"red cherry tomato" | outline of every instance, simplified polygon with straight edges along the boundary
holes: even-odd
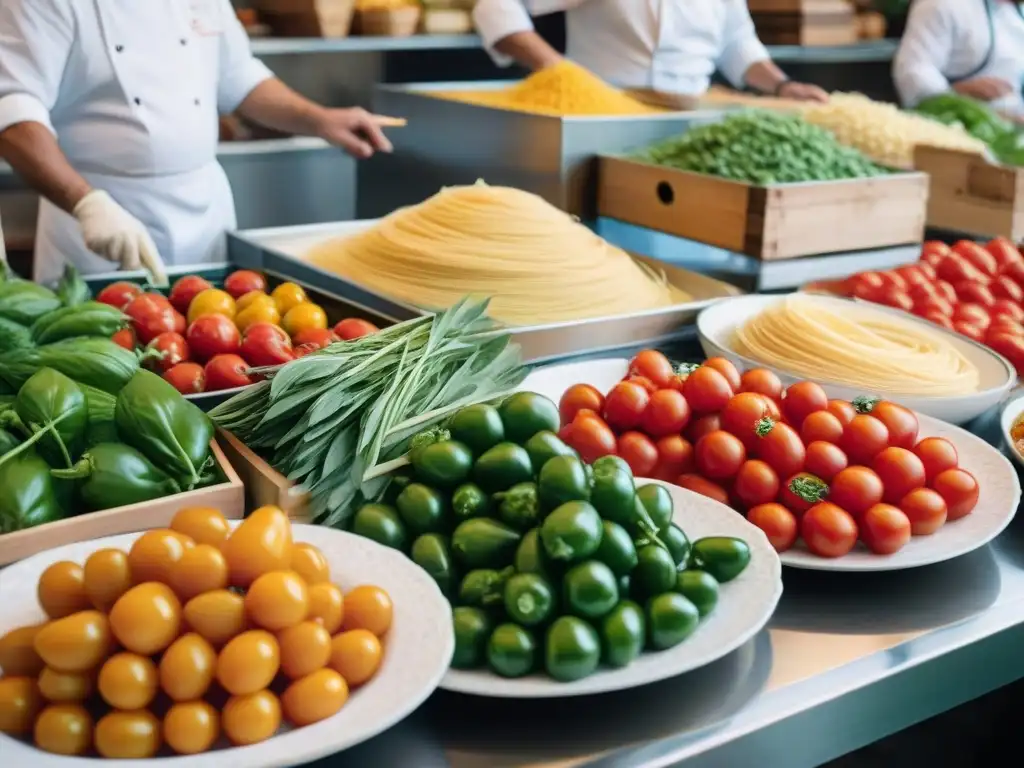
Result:
[[[96,297],[97,301],[123,310],[135,298],[143,293],[143,289],[139,285],[125,281],[119,281],[110,284],[101,290]]]
[[[806,457],[804,467],[806,472],[818,477],[829,483],[837,474],[848,466],[848,460],[844,452],[837,445],[820,441],[815,441],[806,446]]]
[[[871,302],[877,302],[881,293],[885,290],[885,287],[864,282],[857,282],[854,286],[852,296],[861,300]]]
[[[953,284],[955,291],[960,302],[978,304],[985,307],[993,306],[995,298],[992,291],[987,285],[969,280],[963,280]]]
[[[757,457],[767,462],[782,477],[789,477],[802,470],[806,457],[806,450],[803,443],[795,430],[786,423],[776,422],[766,430],[759,430],[759,436],[754,448],[754,452]]]
[[[781,505],[776,503],[765,503],[751,508],[747,514],[747,520],[764,532],[773,548],[778,552],[786,551],[795,543],[798,533],[798,524],[796,518],[791,512]]]
[[[125,328],[116,332],[111,336],[111,340],[117,345],[129,350],[134,350],[136,346],[136,338],[132,328]]]
[[[196,275],[186,275],[177,280],[171,288],[168,298],[174,309],[183,315],[187,314],[189,305],[196,295],[204,290],[214,287],[205,279]]]
[[[931,264],[924,262],[919,262],[917,266],[921,273],[929,282],[933,283],[937,277],[935,269]]]
[[[659,459],[657,449],[653,441],[645,434],[635,431],[630,431],[619,436],[617,443],[617,454],[629,464],[635,477],[652,478]]]
[[[811,552],[821,557],[834,558],[841,557],[849,553],[856,544],[858,536],[858,527],[853,517],[846,511],[834,503],[825,501],[812,506],[802,517],[800,523],[801,535]]]
[[[704,365],[690,373],[683,385],[683,393],[693,411],[698,414],[703,414],[720,411],[734,394],[727,378],[715,368]]]
[[[703,437],[722,428],[719,414],[718,413],[704,415],[692,420],[685,431],[684,436],[694,445]]]
[[[977,504],[980,490],[977,481],[971,473],[959,468],[945,470],[937,475],[931,482],[932,489],[939,493],[945,501],[947,506],[947,521],[955,521],[971,513]]]
[[[884,489],[883,501],[890,504],[897,504],[911,491],[925,486],[926,480],[925,468],[920,459],[910,450],[899,447],[889,447],[877,455],[872,462],[872,468],[882,481]]]
[[[267,282],[263,275],[257,272],[246,270],[237,270],[226,277],[224,284],[224,290],[236,299],[252,291],[260,291],[265,292],[267,288]]]
[[[131,320],[133,328],[140,343],[147,344],[162,333],[175,331],[175,311],[168,301],[162,295],[146,293],[136,296],[123,310]]]
[[[357,318],[346,318],[337,323],[333,328],[333,331],[338,338],[344,341],[350,341],[378,332],[380,329],[375,325],[366,320]]]
[[[779,491],[780,482],[777,473],[765,462],[755,459],[744,461],[735,476],[732,488],[732,493],[744,510],[763,504],[774,501]]]
[[[582,460],[589,464],[601,457],[616,454],[617,446],[615,435],[605,422],[597,415],[587,410],[583,410],[577,413],[570,430],[568,444],[578,452]]]
[[[955,305],[958,301],[957,295],[955,290],[950,282],[943,280],[936,280],[933,284],[937,296],[944,298],[950,303]]]
[[[941,472],[958,467],[958,454],[953,444],[944,438],[938,437],[928,437],[921,440],[914,446],[913,451],[921,460],[925,470],[926,482],[930,484]]]
[[[994,323],[999,317],[1005,317],[1011,319],[1019,324],[1024,320],[1024,308],[1021,307],[1020,300],[1014,300],[999,298],[989,310],[989,313]]]
[[[937,295],[931,295],[919,300],[914,304],[913,313],[919,316],[924,317],[933,312],[946,316],[952,316],[954,309],[953,305],[944,298]]]
[[[838,445],[846,454],[851,464],[869,465],[875,456],[889,445],[889,435],[888,430],[884,423],[872,416],[858,413],[847,426]]]
[[[722,486],[699,475],[687,473],[681,475],[676,479],[675,484],[683,488],[705,496],[725,505],[729,505],[729,498],[728,493]]]
[[[936,254],[940,256],[945,256],[950,254],[951,250],[947,244],[941,241],[925,241],[922,246],[922,260],[925,255],[932,253]]]
[[[865,271],[851,277],[850,280],[853,286],[851,293],[859,286],[872,289],[879,289],[885,286],[886,282],[878,272],[874,271]]]
[[[297,346],[308,344],[315,346],[318,350],[326,347],[338,340],[331,330],[327,329],[313,328],[306,328],[298,332],[292,340],[293,344]]]
[[[659,439],[655,445],[658,455],[658,461],[654,471],[654,478],[668,482],[674,482],[678,475],[691,472],[694,465],[694,453],[692,445],[684,438],[679,435],[671,435]]]
[[[790,386],[786,391],[782,404],[783,413],[790,424],[795,428],[799,430],[807,416],[816,411],[826,410],[828,406],[828,398],[821,386],[813,382],[801,381]]]
[[[914,302],[905,291],[895,287],[888,287],[880,290],[876,295],[876,302],[883,305],[909,312],[914,308]]]
[[[991,323],[991,316],[988,310],[984,306],[974,303],[962,303],[954,307],[952,318],[954,324],[964,322],[984,329]]]
[[[893,554],[901,549],[911,538],[911,523],[906,514],[896,507],[889,504],[882,503],[874,505],[864,512],[860,520],[860,534],[868,548],[876,554],[883,555]]]
[[[1007,335],[1019,337],[1024,336],[1024,325],[1006,316],[995,317],[993,322],[986,331],[986,344],[989,339],[998,335]]]
[[[724,357],[710,357],[702,365],[713,368],[724,376],[733,392],[738,392],[741,385],[741,377],[739,371],[733,363]]]
[[[840,506],[854,516],[858,516],[871,506],[882,501],[884,490],[883,482],[874,471],[864,466],[850,466],[838,473],[830,482],[829,500]]]
[[[828,400],[827,410],[835,416],[844,428],[848,425],[857,414],[857,408],[849,401],[836,399]]]
[[[873,402],[869,411],[870,415],[884,424],[888,431],[888,445],[909,449],[913,447],[917,440],[919,425],[917,417],[911,410],[890,401],[882,400]]]
[[[250,325],[247,329],[241,344],[240,354],[248,363],[252,367],[260,367],[280,365],[290,361],[295,358],[294,348],[291,341],[285,332],[279,327],[270,323],[261,322]],[[200,317],[195,322],[197,323],[204,318]]]
[[[824,500],[829,491],[828,485],[819,477],[807,472],[801,472],[789,478],[782,484],[779,496],[779,502],[788,509],[798,515],[805,513],[811,507]]]
[[[690,421],[691,414],[689,405],[683,394],[671,389],[661,389],[650,395],[650,400],[643,415],[642,422],[644,431],[652,437],[656,438],[673,434],[680,435]]]
[[[206,387],[205,374],[203,367],[195,363],[186,362],[180,363],[164,373],[162,377],[183,395],[196,394],[204,392]]]
[[[981,283],[985,281],[985,275],[972,264],[958,254],[951,254],[940,261],[935,267],[938,278],[951,283],[957,283],[961,281],[971,281]]]
[[[742,392],[733,396],[727,403],[720,414],[721,428],[739,438],[748,449],[757,441],[756,429],[763,419],[771,417],[770,401],[763,395],[752,392]]]
[[[294,346],[292,352],[294,359],[298,359],[320,351],[321,347],[315,344],[306,342],[308,343],[299,344]]]
[[[912,285],[908,289],[908,294],[914,302],[916,307],[918,303],[927,299],[937,297],[937,292],[934,286],[931,282],[922,282]]]
[[[626,381],[637,384],[644,388],[649,394],[653,394],[659,390],[659,388],[656,384],[646,377],[635,375],[631,375],[623,380]]]
[[[1024,300],[1024,290],[1011,278],[1007,276],[1001,276],[994,279],[989,287],[992,295],[998,300],[1003,299],[1018,303]]]
[[[254,382],[247,374],[248,364],[239,356],[235,354],[219,354],[212,357],[205,365],[204,369],[206,377],[206,391],[216,391],[249,385]]]
[[[910,492],[900,501],[899,506],[910,521],[912,536],[931,535],[945,524],[947,516],[947,505],[942,496],[932,489],[926,488],[919,488]]]
[[[895,268],[894,272],[903,278],[909,290],[913,286],[921,284],[927,284],[929,279],[918,264],[911,264]]]
[[[781,380],[773,371],[762,368],[755,368],[744,372],[741,377],[740,391],[762,394],[774,400],[779,400],[783,393],[783,386]]]
[[[626,381],[616,384],[609,392],[606,398],[602,414],[607,424],[614,429],[620,431],[635,429],[641,424],[644,413],[650,401],[650,393],[640,385],[635,383]]]
[[[929,311],[921,317],[930,322],[948,330],[953,330],[953,322],[949,316],[935,311]]]
[[[188,328],[186,337],[190,350],[197,361],[206,361],[217,355],[229,355],[238,353],[241,346],[241,339],[238,329],[230,319],[223,315],[214,314],[200,316]],[[207,375],[209,380],[209,371]]]
[[[997,273],[997,262],[994,256],[976,242],[965,240],[960,240],[952,246],[953,252],[961,256],[984,275],[992,277]]]
[[[986,336],[986,343],[991,349],[1007,358],[1018,372],[1024,370],[1024,337],[1015,333],[1003,332]]]
[[[983,327],[964,321],[953,321],[953,330],[970,339],[983,344],[985,338],[985,331]]]
[[[161,372],[166,371],[178,364],[189,360],[190,351],[186,341],[180,334],[173,332],[165,332],[154,338],[146,347],[147,352],[155,356],[150,358],[146,361],[149,366]]]
[[[671,363],[665,355],[658,351],[648,349],[640,352],[631,360],[628,376],[641,376],[651,381],[659,388],[667,388],[675,372]]]
[[[599,414],[604,408],[604,397],[598,389],[588,384],[579,383],[572,386],[563,394],[559,402],[560,419],[563,425],[571,423],[580,410],[587,409]]]
[[[694,447],[695,464],[699,472],[707,478],[716,481],[725,480],[734,477],[746,458],[746,450],[742,442],[735,436],[723,430],[711,433],[701,438]]]
[[[998,237],[986,244],[985,248],[995,259],[997,265],[997,269],[1002,272],[1006,269],[1008,265],[1015,263],[1020,263],[1024,257],[1014,244],[1007,237]]]
[[[844,432],[844,426],[834,414],[827,410],[822,410],[810,414],[805,418],[800,430],[800,437],[806,445],[816,441],[823,441],[838,444]]]
[[[937,265],[944,259],[947,254],[932,251],[930,252],[926,252],[922,254],[920,264],[930,266],[934,270]]]

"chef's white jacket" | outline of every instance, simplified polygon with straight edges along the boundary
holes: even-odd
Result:
[[[1024,80],[1024,16],[1016,3],[1005,0],[915,0],[911,7],[905,32],[893,66],[894,80],[902,102],[910,108],[928,97],[949,91],[952,82],[967,77],[995,77],[1009,82],[1014,88],[1014,93],[992,103],[993,107],[1024,116],[1024,101],[1021,91]],[[992,13],[994,40],[989,25],[987,11]],[[987,64],[979,71],[991,51],[992,55]]]
[[[566,10],[567,56],[603,79],[622,88],[643,88],[687,95],[699,95],[705,92],[716,69],[738,88],[744,84],[744,75],[751,65],[769,58],[768,52],[758,39],[745,0],[478,0],[473,13],[475,23],[485,45],[498,64],[507,65],[511,60],[494,51],[493,45],[512,33],[533,30],[532,17]]]
[[[35,121],[51,129],[71,164],[94,186],[106,191],[149,229],[164,261],[171,265],[224,259],[225,231],[235,226],[234,204],[226,177],[217,162],[218,114],[234,111],[254,87],[273,74],[251,55],[248,39],[228,0],[2,0],[0,7],[0,132],[20,122]],[[44,200],[40,210],[36,250],[36,279],[46,281],[59,275],[65,256],[85,272],[109,271],[112,265],[86,249],[75,219]]]

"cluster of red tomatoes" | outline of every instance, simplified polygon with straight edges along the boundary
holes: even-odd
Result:
[[[971,241],[959,241],[951,247],[941,242],[925,242],[919,263],[884,272],[868,271],[822,286],[830,291],[901,309],[984,344],[1008,358],[1020,374],[1024,372],[1024,256],[1010,240],[999,238],[983,246]]]
[[[626,377],[605,394],[587,384],[575,384],[560,399],[561,437],[588,461],[614,453],[628,462],[637,476],[662,479],[732,506],[761,528],[778,551],[787,550],[801,537],[810,551],[822,557],[843,557],[861,540],[876,554],[891,554],[902,548],[912,536],[932,534],[945,523],[968,515],[978,502],[979,486],[972,474],[958,467],[958,454],[952,443],[940,437],[920,437],[916,414],[898,404],[865,398],[856,401],[830,400],[818,384],[804,380],[785,389],[773,371],[752,368],[742,374],[725,358],[712,358],[699,366],[676,369],[662,353],[647,349],[632,359]]]

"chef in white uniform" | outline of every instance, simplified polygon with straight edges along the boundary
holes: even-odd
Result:
[[[1024,7],[1014,0],[914,0],[900,48],[894,62],[893,75],[901,99],[905,106],[912,107],[927,98],[951,90],[987,103],[996,110],[1024,123]]]
[[[530,17],[566,11],[567,57],[609,82],[624,88],[648,89],[666,93],[699,96],[706,91],[716,68],[736,87],[748,86],[760,92],[787,98],[823,101],[828,95],[817,86],[790,81],[774,63],[758,39],[745,0],[478,0],[473,15],[478,30],[495,61],[503,66],[515,61],[534,71],[558,62],[562,57],[535,32]]]
[[[360,158],[391,149],[375,117],[360,109],[326,109],[303,98],[279,81],[254,57],[229,0],[1,0],[0,5],[0,155],[43,196],[38,222],[35,279],[44,282],[58,277],[66,258],[85,273],[111,270],[111,262],[123,269],[147,268],[159,279],[164,263],[184,264],[224,260],[225,232],[236,225],[232,192],[216,157],[219,114],[237,112],[258,123],[293,134],[317,135]]]

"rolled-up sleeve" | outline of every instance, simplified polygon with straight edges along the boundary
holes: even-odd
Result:
[[[942,71],[949,65],[953,42],[954,25],[942,3],[934,0],[917,0],[912,4],[903,38],[893,64],[893,79],[902,104],[906,107],[913,107],[925,99],[949,90],[951,84]]]
[[[75,36],[75,24],[73,15],[67,0],[5,0],[0,6],[0,132],[21,122],[38,122],[55,133],[50,114],[57,101],[64,72]]]
[[[484,47],[498,66],[509,66],[512,62],[511,58],[496,51],[494,47],[499,41],[513,34],[534,29],[531,17],[564,11],[579,5],[587,0],[478,0],[472,13],[475,26],[482,39]]]
[[[726,0],[725,26],[722,50],[716,64],[719,71],[737,88],[745,86],[744,75],[753,64],[770,59],[767,49],[759,40],[745,0]]]
[[[252,55],[249,38],[238,19],[232,6],[230,0],[222,0],[223,33],[221,37],[218,80],[218,110],[223,114],[233,113],[255,87],[274,76],[270,69],[262,62]]]

